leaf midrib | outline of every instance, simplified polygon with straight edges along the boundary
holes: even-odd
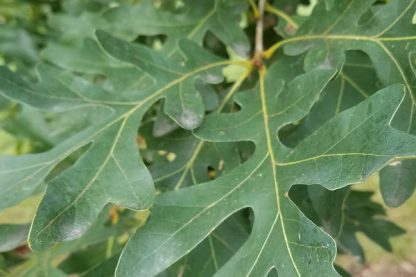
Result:
[[[276,218],[275,220],[279,219],[282,230],[283,238],[291,261],[296,272],[297,276],[301,276],[300,272],[296,263],[295,262],[291,249],[289,245],[289,241],[287,236],[280,202],[280,198],[278,178],[276,170],[276,166],[277,160],[273,150],[273,146],[271,138],[271,134],[268,120],[270,115],[268,113],[267,107],[267,103],[265,91],[265,76],[266,72],[265,69],[260,69],[259,73],[260,91],[261,104],[263,116],[264,126],[264,131],[265,131],[268,154],[270,158],[273,176],[277,210]],[[267,240],[269,236],[271,231],[274,227],[275,224],[273,224],[270,230],[268,235]],[[261,254],[261,251],[263,251],[263,246],[258,256],[258,258]],[[247,276],[249,275],[252,269],[251,269]]]

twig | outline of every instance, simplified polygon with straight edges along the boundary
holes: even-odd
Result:
[[[259,0],[258,3],[258,14],[256,27],[256,31],[255,50],[255,55],[262,55],[264,50],[263,41],[263,31],[264,13],[266,1],[267,0]]]

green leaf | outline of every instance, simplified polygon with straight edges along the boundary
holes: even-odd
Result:
[[[370,58],[383,85],[398,83],[404,83],[406,90],[406,97],[395,117],[393,123],[394,127],[412,134],[416,133],[415,116],[414,110],[416,104],[414,87],[416,83],[414,71],[414,54],[416,47],[413,24],[411,24],[416,4],[415,0],[397,0],[391,1],[387,4],[373,6],[375,0],[344,0],[335,2],[323,2],[317,5],[309,19],[301,27],[293,39],[294,43],[285,47],[286,53],[296,54],[311,49],[308,53],[305,63],[306,68],[313,67],[315,63],[320,63],[329,56],[336,56],[343,55],[342,51],[353,50],[359,50],[365,52]],[[385,197],[386,202],[393,206],[398,206],[411,195],[415,187],[412,174],[407,173],[406,167],[410,167],[408,161],[397,166],[405,168],[399,170],[402,175],[408,175],[395,180],[389,177],[393,174],[387,167],[390,172],[384,173],[382,183],[383,196],[387,196],[394,188],[405,193],[396,194],[394,202]]]
[[[275,134],[280,128],[305,116],[317,99],[323,88],[335,75],[339,62],[335,60],[319,66],[294,79],[278,61],[265,75],[260,73],[260,84],[255,90],[242,93],[237,99],[242,111],[232,114],[216,114],[209,116],[197,132],[198,137],[212,141],[237,141],[248,140],[256,142],[256,151],[249,160],[229,173],[213,181],[182,190],[161,195],[156,201],[150,222],[132,237],[122,254],[117,271],[118,276],[155,275],[184,255],[210,234],[211,230],[236,211],[249,206],[254,212],[254,226],[249,238],[237,253],[217,272],[218,276],[250,275],[263,276],[275,267],[281,275],[336,276],[332,263],[336,253],[334,241],[303,215],[287,196],[293,184],[320,184],[330,189],[336,189],[361,181],[396,157],[414,155],[416,142],[413,137],[397,131],[389,125],[404,97],[403,87],[397,86],[386,88],[362,103],[338,115],[292,149],[288,149],[277,140]],[[382,134],[383,140],[368,134]]]
[[[338,248],[341,252],[356,256],[361,262],[365,263],[365,254],[356,236],[358,232],[362,232],[368,237],[387,251],[392,251],[392,247],[389,241],[391,237],[402,235],[405,231],[393,223],[386,220],[386,212],[382,206],[369,198],[373,196],[373,192],[352,190],[348,187],[333,191],[328,190],[318,186],[301,186],[295,188],[291,192],[290,196],[306,215],[327,232],[336,240]],[[373,227],[378,225],[378,229]]]
[[[81,274],[80,276],[85,277],[110,277],[114,276],[115,269],[119,258],[119,254],[115,255],[114,255],[108,259],[107,259],[101,263]]]
[[[412,160],[404,160],[393,163],[383,169],[380,173],[381,180],[380,182],[380,186],[383,198],[386,204],[391,207],[396,207],[401,205],[405,200],[409,199],[415,190],[416,186],[416,175],[414,171],[416,167],[416,161]]]
[[[2,26],[0,33],[0,48],[2,55],[9,59],[13,61],[17,61],[23,65],[25,64],[34,64],[37,60],[38,55],[34,40],[27,31],[22,28],[17,27],[13,26]]]
[[[2,250],[1,274],[23,276],[212,276],[330,276],[349,275],[334,263],[338,251],[364,259],[366,253],[357,238],[359,231],[389,252],[393,247],[389,239],[405,231],[388,220],[384,208],[370,199],[372,193],[355,191],[349,187],[379,173],[382,195],[389,206],[399,206],[414,192],[416,181],[413,175],[416,157],[416,145],[414,112],[415,64],[414,23],[416,0],[339,0],[310,1],[307,8],[298,0],[265,1],[265,15],[261,10],[262,1],[218,0],[149,0],[93,1],[75,0],[60,2],[25,4],[30,14],[12,9],[1,12],[0,51],[0,95],[7,100],[0,99],[2,133],[8,133],[5,148],[12,156],[0,156],[0,197]],[[27,237],[30,248],[11,249],[25,243]],[[29,196],[40,200],[24,204]],[[33,66],[40,59],[34,77]]]
[[[154,80],[149,76],[143,73],[143,71],[133,65],[114,60],[106,54],[95,39],[90,38],[86,38],[76,45],[70,45],[55,43],[50,43],[46,49],[42,53],[42,57],[46,60],[66,70],[73,72],[81,72],[93,80],[90,80],[98,84],[102,81],[102,85],[106,90],[127,98],[134,91],[140,90],[153,85]],[[63,56],[62,53],[68,54]]]
[[[78,238],[86,231],[104,206],[109,202],[135,209],[146,209],[152,204],[153,194],[153,184],[150,176],[141,160],[135,144],[138,126],[143,115],[152,104],[164,96],[168,105],[176,105],[183,87],[192,92],[192,97],[199,96],[195,86],[195,80],[203,79],[209,82],[216,82],[222,78],[218,71],[228,62],[219,60],[188,41],[182,41],[180,45],[182,50],[187,55],[188,61],[182,64],[177,64],[157,53],[143,46],[137,46],[118,40],[100,31],[98,35],[102,46],[120,59],[134,57],[130,62],[148,74],[158,76],[157,82],[144,90],[134,91],[127,96],[114,93],[74,75],[63,72],[57,75],[51,66],[41,65],[39,69],[42,82],[34,86],[21,80],[5,69],[1,70],[1,92],[8,97],[28,105],[57,112],[78,109],[87,109],[92,122],[89,127],[69,138],[48,152],[34,155],[20,157],[2,158],[1,172],[3,176],[1,185],[10,192],[5,196],[4,207],[17,203],[30,194],[58,163],[83,146],[89,146],[82,156],[74,165],[50,181],[44,198],[38,209],[32,228],[29,241],[33,249],[42,249],[58,242]],[[195,128],[202,121],[201,100],[182,105],[181,113],[174,113],[175,119],[187,128]],[[16,195],[11,191],[19,191]]]
[[[85,235],[80,239],[62,243],[61,244],[42,251],[32,252],[27,253],[22,263],[10,269],[10,275],[15,276],[68,276],[61,269],[71,256],[71,253],[76,253],[84,251],[90,247],[105,244],[111,238],[117,238],[129,229],[126,222],[119,222],[117,225],[107,224],[109,207],[106,207],[100,215],[97,220]],[[106,249],[102,251],[105,256]],[[62,275],[54,275],[58,272]],[[117,241],[114,246],[116,248]]]
[[[361,232],[364,234],[387,251],[392,252],[392,247],[389,239],[392,237],[404,234],[404,230],[395,224],[384,219],[385,212],[381,205],[369,201],[369,200],[373,193],[371,192],[352,191],[349,195],[345,203],[345,220],[343,229],[338,238],[340,247],[343,251],[351,253],[359,257],[362,262],[366,260],[362,249],[356,237],[356,233]]]
[[[88,11],[78,12],[73,14],[53,15],[50,21],[50,25],[65,34],[62,39],[68,41],[92,35],[95,29],[102,29],[126,39],[133,40],[139,34],[145,36],[168,34],[168,40],[165,46],[165,51],[171,55],[177,52],[177,44],[180,39],[186,38],[201,44],[207,31],[213,32],[219,39],[242,55],[247,56],[250,49],[248,40],[239,24],[242,14],[248,7],[247,1],[233,0],[198,1],[186,0],[174,10],[158,8],[155,1],[145,0],[138,4],[132,4],[122,3],[115,6],[110,5],[94,12]]]
[[[236,145],[232,143],[224,143],[220,144],[212,143],[195,138],[192,133],[182,130],[178,130],[170,135],[159,138],[155,138],[150,135],[145,135],[147,148],[145,153],[143,154],[151,164],[148,168],[158,188],[162,190],[171,189],[175,189],[204,182],[209,180],[209,169],[215,171],[215,177],[226,174],[233,168],[240,164],[240,160],[238,150]],[[150,133],[150,130],[143,129],[140,134]]]
[[[324,123],[340,112],[345,110],[363,101],[375,92],[381,88],[371,61],[364,53],[357,51],[348,51],[346,54],[346,60],[341,70],[337,75],[335,79],[330,82],[321,95],[318,102],[314,105],[309,114],[300,122],[281,131],[282,140],[286,145],[293,146],[295,145],[319,128]]]
[[[239,54],[243,56],[247,56],[250,49],[248,39],[239,25],[241,18],[241,14],[248,8],[248,1],[232,0],[199,1],[185,0],[179,8],[174,12],[154,8],[152,1],[146,1],[142,4],[132,8],[124,7],[113,11],[109,16],[113,21],[127,28],[133,27],[140,33],[146,35],[151,35],[168,34],[168,39],[166,47],[168,51],[171,55],[179,38],[185,38],[201,43],[207,31],[211,31],[224,43],[235,50]]]
[[[2,238],[2,242],[0,244],[0,252],[6,252],[15,248],[23,244],[27,237],[28,232],[30,226],[26,224],[27,225],[20,225],[2,224],[4,225],[0,225],[0,237]]]
[[[245,210],[230,217],[212,232],[209,236],[187,255],[164,272],[157,276],[177,276],[181,274],[185,276],[211,276],[231,258],[248,238],[250,230],[250,223],[246,215]]]

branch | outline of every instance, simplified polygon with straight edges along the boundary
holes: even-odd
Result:
[[[266,0],[259,0],[258,3],[258,12],[256,28],[255,48],[255,56],[260,57],[262,56],[264,50],[263,41],[263,31],[264,13],[266,2]]]

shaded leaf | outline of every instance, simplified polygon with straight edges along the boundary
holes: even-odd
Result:
[[[414,32],[414,27],[412,23],[416,2],[412,0],[395,0],[383,5],[372,5],[377,1],[373,0],[360,1],[356,0],[344,0],[335,2],[322,2],[316,6],[311,17],[301,27],[297,33],[295,43],[286,47],[286,53],[296,54],[310,49],[305,62],[305,68],[311,67],[329,57],[342,55],[345,50],[361,50],[369,56],[383,85],[398,83],[404,83],[406,90],[406,97],[394,119],[393,126],[398,129],[414,134],[416,129],[414,108],[416,103],[414,89],[416,82],[414,67],[415,63],[413,58],[416,47]],[[407,192],[400,195],[401,199],[396,200],[396,206],[405,201],[411,194],[414,189],[414,184],[408,184],[413,175],[404,168],[400,174],[407,175],[393,182],[391,178],[382,181],[382,190],[387,190],[383,193],[384,197],[394,187],[405,187],[399,189]],[[403,167],[407,167],[410,163],[403,163]],[[381,175],[389,176],[392,172]]]
[[[29,230],[30,225],[6,225],[2,224],[4,225],[0,225],[0,235],[1,239],[0,246],[0,252],[5,252],[13,249],[23,244],[27,237]]]

